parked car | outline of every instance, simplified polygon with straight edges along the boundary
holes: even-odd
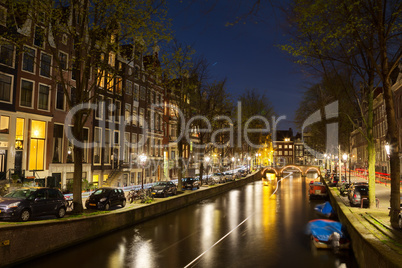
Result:
[[[229,172],[224,172],[226,173],[223,173],[226,178],[226,181],[233,181],[237,178],[237,174],[233,174]]]
[[[367,183],[363,184],[364,183],[356,183],[358,184],[353,183],[350,187],[348,195],[348,198],[351,206],[360,206],[361,204],[362,199],[363,201],[363,206],[364,205],[368,205],[369,202],[368,195],[369,188]],[[363,200],[364,197],[365,199]]]
[[[189,177],[185,177],[187,178],[182,178],[182,184],[183,188],[188,189],[195,189],[193,188],[199,189],[200,187],[199,179],[197,178]]]
[[[104,187],[102,188],[96,189],[88,198],[86,201],[85,205],[87,209],[95,209],[108,210],[112,207],[117,205],[121,205],[123,208],[126,204],[126,198],[123,190],[117,188],[111,187]]]
[[[160,182],[156,182],[151,188],[151,191],[152,195],[158,197],[158,196],[162,197],[166,197],[169,195],[176,195],[177,193],[177,188],[176,184],[170,181],[158,181]]]
[[[214,183],[225,183],[227,180],[226,176],[222,173],[214,173],[213,176],[210,177],[216,182]]]
[[[0,219],[5,220],[14,220],[27,221],[33,217],[45,215],[54,215],[60,218],[64,217],[66,213],[66,201],[64,196],[59,190],[50,188],[40,187],[32,187],[30,188],[21,188],[13,191],[0,198]]]

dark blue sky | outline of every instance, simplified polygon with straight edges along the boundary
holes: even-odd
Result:
[[[193,46],[197,54],[204,55],[212,65],[211,74],[216,80],[226,78],[228,79],[227,83],[228,91],[237,98],[244,90],[254,88],[268,97],[273,105],[278,116],[286,115],[288,121],[281,121],[279,129],[295,128],[293,122],[294,114],[305,87],[300,67],[292,63],[288,55],[279,49],[276,45],[286,43],[286,39],[279,25],[284,21],[279,11],[273,11],[272,7],[268,7],[261,12],[265,22],[254,23],[254,17],[250,17],[245,23],[239,23],[233,26],[224,26],[228,22],[247,11],[248,5],[235,0],[195,1],[188,0],[183,3],[171,4],[169,13],[173,20],[173,29],[176,37],[179,41]]]

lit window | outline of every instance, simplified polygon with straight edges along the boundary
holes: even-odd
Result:
[[[29,162],[29,170],[44,170],[45,144],[46,122],[42,121],[40,121],[32,120],[31,125],[31,139],[30,143]]]
[[[0,133],[7,133],[8,135],[9,131],[9,123],[10,119],[9,116],[0,116]]]
[[[22,118],[17,118],[16,121],[16,142],[15,149],[17,150],[21,150],[23,149],[24,131],[24,121],[26,121]]]

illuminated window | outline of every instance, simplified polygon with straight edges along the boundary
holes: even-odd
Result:
[[[116,80],[116,94],[117,94],[121,95],[122,93],[122,88],[123,82],[121,77],[117,77]]]
[[[17,118],[16,121],[16,143],[15,148],[16,150],[20,150],[23,149],[24,131],[24,121],[26,121],[22,118]]]
[[[114,79],[113,74],[109,73],[108,72],[107,79],[107,86],[106,86],[108,91],[113,92],[114,83]]]
[[[110,52],[109,55],[109,61],[108,63],[113,67],[115,66],[115,62],[116,54],[114,52]]]
[[[9,131],[9,123],[10,119],[9,116],[0,116],[0,133],[7,133],[8,135]]]
[[[98,70],[97,77],[97,85],[102,88],[103,88],[105,83],[105,74],[103,70],[102,72],[99,68]]]
[[[31,131],[30,151],[29,154],[29,170],[43,170],[44,168],[45,145],[46,122],[42,121],[40,121],[32,120]]]
[[[144,127],[144,121],[145,117],[144,119],[145,113],[144,108],[140,108],[139,119],[139,127]]]

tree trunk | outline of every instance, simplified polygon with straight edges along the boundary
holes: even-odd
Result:
[[[199,181],[200,185],[202,185],[202,180],[204,171],[204,167],[203,160],[201,160],[200,167],[200,183]]]
[[[368,142],[367,148],[368,154],[368,173],[369,193],[369,207],[375,207],[375,154],[376,156],[375,148],[375,144],[372,142]]]
[[[74,166],[73,189],[73,214],[80,214],[83,212],[82,197],[82,166],[83,152],[83,148],[78,146],[74,146],[73,150],[74,156]],[[82,117],[80,113],[76,113],[74,116],[74,120],[75,124],[73,127],[73,133],[76,139],[82,142]]]
[[[395,228],[399,228],[398,224],[398,220],[400,209],[400,167],[399,154],[398,131],[397,124],[395,116],[394,104],[390,84],[388,79],[383,83],[384,95],[388,127],[388,136],[390,141],[391,155],[390,153],[391,183],[391,188],[390,205],[391,209],[390,214],[390,218],[391,226]]]
[[[183,150],[182,145],[183,147],[183,143],[182,139],[177,143],[178,149],[178,160],[179,164],[178,179],[178,191],[182,191],[182,182],[183,164],[183,160],[184,162],[183,155]],[[179,123],[178,125],[180,125]]]

